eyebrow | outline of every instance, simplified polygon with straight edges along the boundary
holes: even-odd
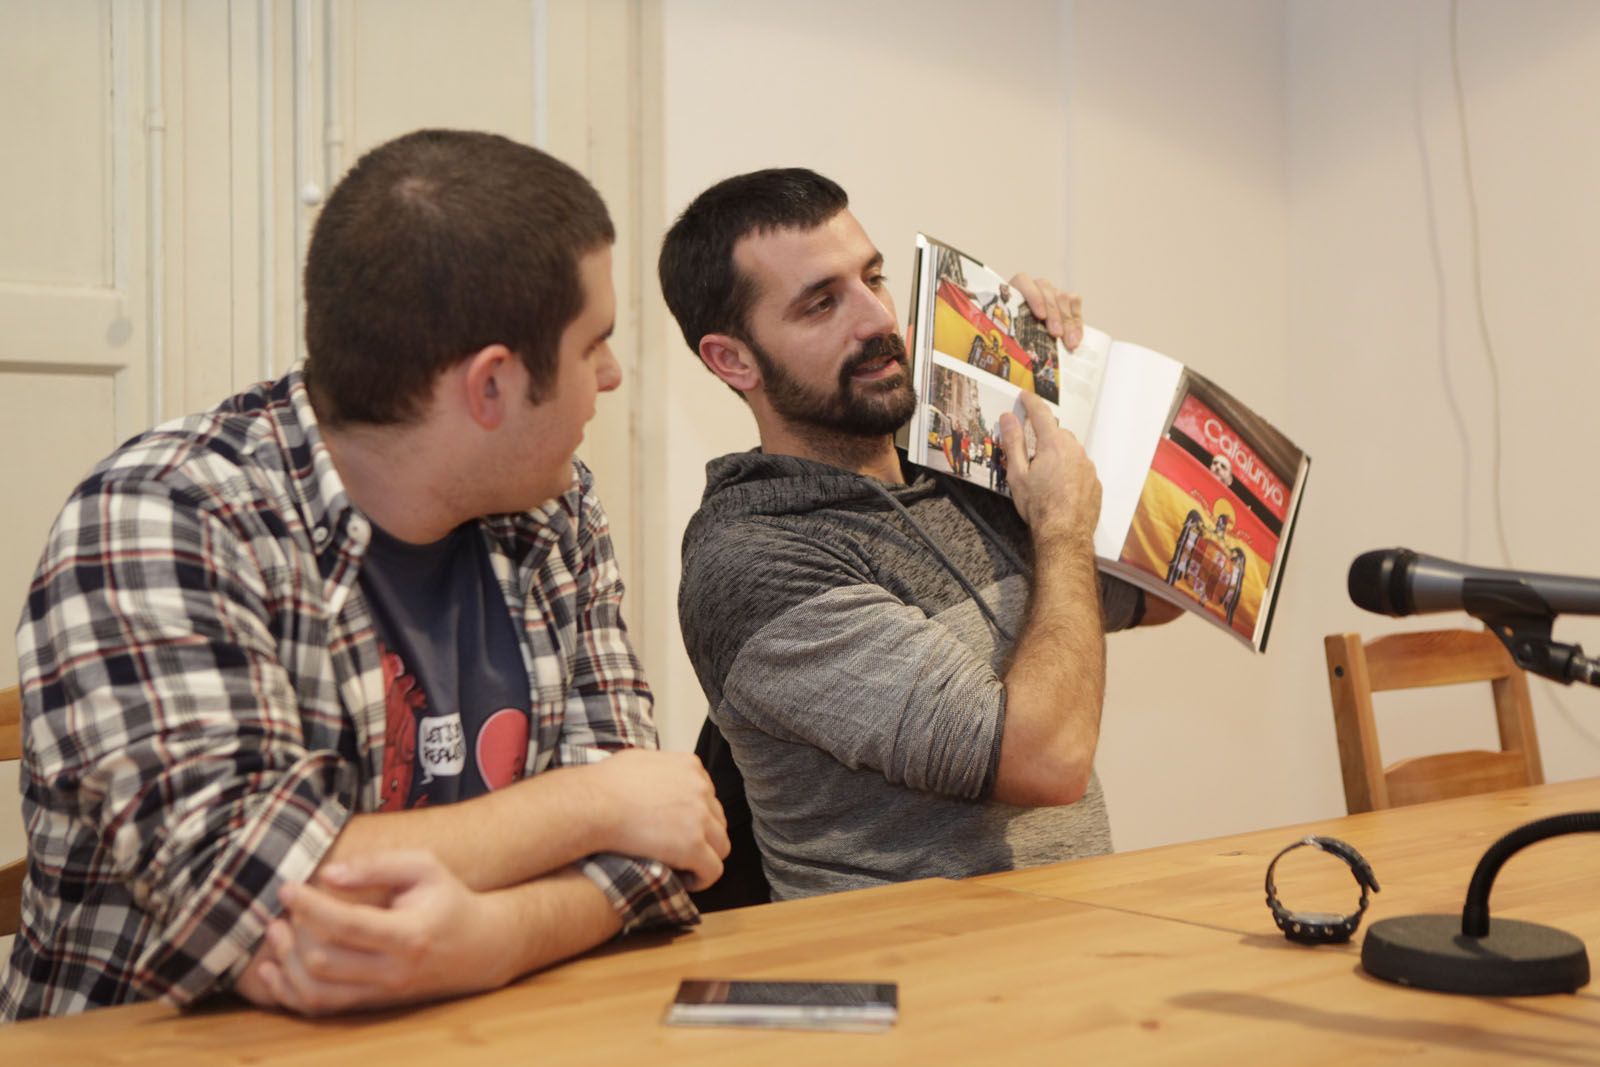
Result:
[[[791,299],[786,308],[785,317],[793,317],[813,296],[834,286],[842,276],[838,274],[833,274],[812,282],[804,287]],[[865,272],[881,268],[884,262],[883,253],[875,250],[874,255],[862,265],[861,271]]]

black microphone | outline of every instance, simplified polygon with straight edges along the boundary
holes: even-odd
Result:
[[[1463,610],[1480,618],[1502,606],[1522,613],[1600,615],[1600,580],[1577,577],[1477,567],[1416,553],[1404,548],[1364,552],[1353,561],[1348,572],[1348,592],[1353,604],[1368,611],[1396,616]]]

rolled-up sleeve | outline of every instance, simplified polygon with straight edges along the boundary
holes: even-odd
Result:
[[[558,583],[572,586],[571,679],[554,766],[593,763],[625,748],[658,748],[652,697],[621,616],[624,589],[609,533],[607,518],[584,472],[575,533],[575,551]],[[613,854],[596,854],[583,862],[580,869],[603,891],[622,917],[624,934],[641,928],[698,923],[699,915],[680,879],[662,863]]]
[[[1108,633],[1123,630],[1139,624],[1144,614],[1146,593],[1120,578],[1100,572],[1099,580],[1104,630]]]
[[[307,750],[293,686],[279,657],[283,614],[267,602],[261,562],[228,523],[179,491],[152,483],[87,483],[57,520],[18,634],[25,703],[24,795],[37,906],[57,910],[36,925],[52,931],[50,970],[68,998],[84,986],[68,974],[94,971],[137,992],[185,1004],[213,990],[244,966],[276,911],[279,886],[308,878],[345,823],[355,799],[355,772],[335,752]],[[129,942],[141,948],[126,959]]]

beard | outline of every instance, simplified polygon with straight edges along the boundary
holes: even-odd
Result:
[[[897,334],[891,333],[871,338],[842,364],[835,388],[831,393],[816,392],[793,376],[752,339],[747,341],[762,373],[766,396],[775,413],[793,424],[860,437],[878,437],[893,433],[909,420],[918,401],[911,380],[904,340]],[[861,368],[887,359],[898,362],[903,371],[894,377],[868,382],[855,381],[852,376]]]

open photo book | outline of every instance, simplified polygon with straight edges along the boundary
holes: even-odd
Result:
[[[919,404],[899,442],[912,462],[1008,496],[998,419],[1007,410],[1024,419],[1019,394],[1031,391],[1047,402],[1059,422],[1081,440],[1102,482],[1102,507],[1094,545],[1101,569],[1200,616],[1256,650],[1264,651],[1310,461],[1308,456],[1266,420],[1214,383],[1167,356],[1087,328],[1077,349],[1066,350],[1000,275],[951,247],[919,234],[908,341]]]

